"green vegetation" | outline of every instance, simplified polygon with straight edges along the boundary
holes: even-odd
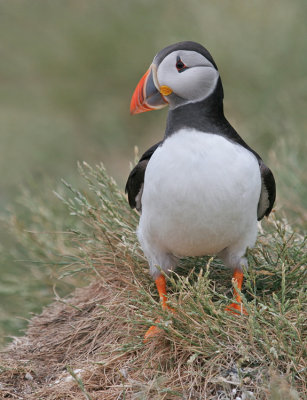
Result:
[[[21,339],[0,358],[1,381],[0,394],[26,396],[27,400],[41,398],[48,400],[65,399],[141,399],[167,400],[176,399],[231,399],[237,397],[248,399],[296,400],[306,398],[306,319],[307,302],[306,279],[306,238],[294,232],[286,220],[274,215],[264,225],[255,249],[249,254],[250,270],[245,274],[246,278],[242,293],[248,316],[233,316],[224,310],[232,298],[230,272],[221,265],[218,259],[202,258],[190,258],[182,260],[179,271],[168,280],[170,305],[175,311],[175,315],[162,311],[153,282],[145,272],[147,265],[134,235],[139,215],[129,208],[125,196],[102,166],[93,169],[85,163],[79,170],[87,183],[87,189],[81,192],[66,184],[68,193],[59,195],[74,220],[73,227],[67,234],[50,235],[47,241],[41,235],[22,231],[23,242],[41,262],[62,264],[62,274],[68,276],[77,275],[90,281],[90,285],[77,291],[69,298],[57,297],[57,301],[32,321],[26,337]],[[162,330],[161,334],[144,345],[143,335],[151,324],[157,324]],[[28,216],[34,227],[43,223],[42,228],[51,221],[43,220],[39,211],[29,209]]]

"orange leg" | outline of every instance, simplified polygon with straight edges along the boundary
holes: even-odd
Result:
[[[165,276],[161,274],[158,277],[155,281],[156,285],[159,295],[163,311],[164,310],[168,309],[173,312],[173,309],[167,305],[166,286],[166,281]],[[144,337],[144,342],[147,342],[150,337],[154,336],[161,332],[161,329],[156,326],[151,326],[147,331]],[[157,319],[156,322],[159,322],[159,319]]]
[[[228,306],[227,306],[225,310],[237,315],[238,313],[247,315],[247,313],[243,306],[241,299],[241,297],[235,288],[234,288],[233,292],[236,302],[237,303],[232,303]],[[243,274],[241,270],[237,269],[235,269],[233,274],[233,278],[232,278],[236,283],[237,288],[241,291],[242,286],[243,282]]]
[[[161,274],[155,281],[156,285],[159,295],[163,310],[167,309],[172,310],[167,304],[167,302],[166,281],[165,276]]]

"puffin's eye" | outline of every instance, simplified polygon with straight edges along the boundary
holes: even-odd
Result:
[[[179,55],[177,58],[176,67],[178,71],[179,72],[183,72],[186,68],[187,70],[187,67],[180,58]]]

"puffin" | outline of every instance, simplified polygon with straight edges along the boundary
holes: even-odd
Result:
[[[213,255],[218,257],[232,272],[234,302],[227,306],[226,310],[238,315],[247,314],[240,297],[243,280],[243,272],[248,266],[246,251],[255,245],[259,220],[270,214],[274,204],[276,193],[274,176],[258,154],[241,138],[225,117],[223,107],[224,92],[220,75],[216,63],[207,49],[200,44],[192,41],[183,41],[169,46],[158,52],[149,68],[137,85],[131,99],[130,110],[132,115],[169,106],[164,137],[145,152],[130,173],[125,188],[130,206],[140,213],[137,237],[149,265],[150,273],[156,284],[162,308],[173,311],[167,303],[166,278],[175,268],[180,257]],[[146,333],[144,341],[157,334],[160,328],[153,324]]]

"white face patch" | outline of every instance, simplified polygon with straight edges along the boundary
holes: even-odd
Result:
[[[181,98],[184,101],[174,107],[191,102],[197,102],[203,100],[211,94],[215,88],[219,77],[219,73],[209,61],[204,56],[197,52],[193,51],[177,50],[166,56],[158,67],[157,72],[157,76],[160,87],[164,85],[172,89],[175,95]],[[180,59],[187,68],[180,72],[179,73],[176,67],[177,61]],[[172,108],[171,100],[170,102],[170,107]]]

